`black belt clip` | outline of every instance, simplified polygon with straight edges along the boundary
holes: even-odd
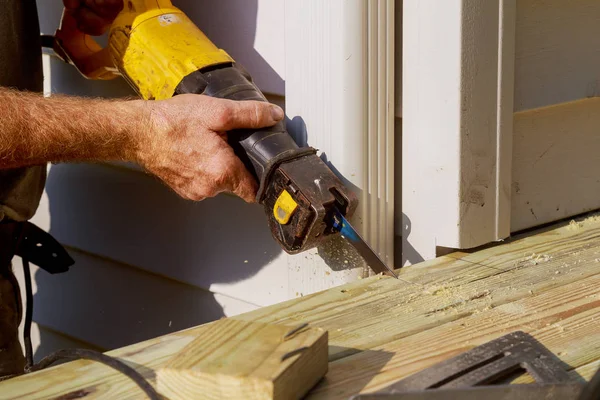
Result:
[[[21,226],[14,231],[17,236],[17,241],[15,250],[15,254],[25,259],[52,274],[67,272],[75,262],[67,252],[65,248],[52,236],[48,233],[30,222],[17,223]]]

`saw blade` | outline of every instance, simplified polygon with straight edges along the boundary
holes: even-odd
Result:
[[[391,268],[387,266],[345,218],[336,207],[333,216],[333,225],[334,229],[338,230],[343,237],[354,247],[373,271],[377,273],[383,273],[392,276],[397,279],[399,279]]]

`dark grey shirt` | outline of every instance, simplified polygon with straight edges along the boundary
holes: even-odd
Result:
[[[43,73],[41,55],[40,32],[35,0],[0,0],[0,86],[16,88],[15,89],[39,92],[43,92]],[[6,218],[18,221],[28,220],[33,216],[39,204],[45,183],[46,175],[46,165],[33,167],[8,170],[0,170],[0,220]]]

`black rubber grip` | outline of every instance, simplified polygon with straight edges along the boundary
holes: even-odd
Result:
[[[315,149],[309,147],[300,148],[286,130],[283,120],[272,127],[258,130],[240,130],[229,132],[228,141],[237,155],[258,181],[259,185],[257,201],[262,202],[266,183],[273,171],[280,163],[300,157],[304,155],[316,153]],[[268,101],[253,82],[249,74],[236,64],[225,64],[197,71],[184,78],[177,88],[175,94],[203,94],[215,97],[241,101],[245,100]]]

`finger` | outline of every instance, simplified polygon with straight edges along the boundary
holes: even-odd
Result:
[[[78,23],[78,29],[87,34],[95,36],[100,36],[106,31],[110,24],[110,21],[100,16],[91,10],[87,8],[80,8],[75,11],[75,18]]]
[[[233,189],[233,193],[244,200],[249,203],[255,203],[258,189],[258,185],[255,179],[251,174],[246,168],[239,158],[235,157],[237,166],[238,172],[236,179],[236,184]]]
[[[224,144],[220,146],[215,162],[213,171],[218,171],[221,178],[221,188],[216,188],[218,192],[225,191],[232,193],[250,203],[254,203],[258,187],[257,183],[255,179],[246,168],[242,161],[236,156],[233,150],[230,146]]]
[[[209,128],[215,131],[228,131],[236,129],[257,129],[272,126],[283,119],[284,113],[281,108],[273,104],[267,102],[253,101],[238,101],[218,99],[221,104],[218,105],[219,108],[215,114],[216,118],[209,122]]]

